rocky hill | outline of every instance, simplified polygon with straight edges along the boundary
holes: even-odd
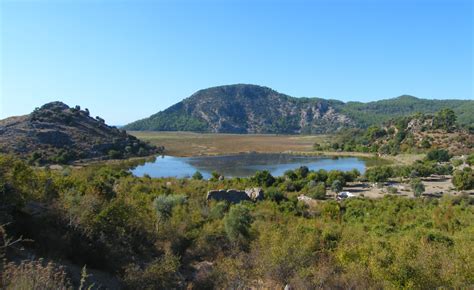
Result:
[[[410,116],[398,117],[383,123],[382,125],[375,125],[365,129],[349,129],[345,130],[333,138],[327,144],[315,144],[315,150],[336,150],[343,151],[376,152],[382,154],[390,154],[394,155],[402,152],[409,153],[420,153],[435,149],[445,149],[454,155],[471,154],[474,150],[474,133],[471,128],[460,127],[457,120],[458,118],[452,109],[443,109],[434,114],[426,114],[418,113]]]
[[[269,88],[253,85],[229,85],[200,90],[188,98],[148,118],[134,122],[124,127],[128,130],[196,131],[220,133],[321,133],[335,131],[343,127],[355,125],[351,119],[335,110],[335,105],[342,102],[321,99],[295,98],[279,93]]]
[[[358,127],[363,128],[373,124],[379,124],[394,117],[408,115],[418,112],[431,113],[446,107],[455,110],[463,124],[474,123],[474,101],[452,100],[424,100],[409,96],[402,96],[398,98],[367,103],[353,102],[344,103],[340,101],[315,98],[295,98],[275,91],[269,88],[255,85],[238,84],[210,88],[198,91],[191,96],[163,111],[125,126],[125,130],[186,131],[224,133],[285,133],[289,134],[310,133],[331,133],[344,128]]]
[[[145,156],[159,151],[161,149],[149,145],[128,134],[123,130],[106,125],[101,117],[91,118],[87,109],[83,110],[78,106],[72,108],[61,102],[52,102],[34,110],[31,114],[17,117],[11,117],[0,121],[0,153],[13,153],[28,159],[33,163],[41,164],[54,163],[68,163],[75,160],[84,159],[111,159],[139,156]]]

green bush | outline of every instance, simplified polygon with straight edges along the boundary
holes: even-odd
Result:
[[[337,193],[341,192],[343,189],[343,185],[341,181],[339,180],[334,180],[331,186],[331,190]]]
[[[264,194],[265,198],[276,202],[279,202],[285,199],[285,197],[282,191],[275,187],[268,187],[264,192]]]
[[[445,162],[449,161],[451,157],[448,151],[443,149],[436,149],[429,151],[427,154],[426,159],[430,161]]]
[[[275,182],[275,178],[271,175],[269,171],[265,170],[261,171],[257,171],[253,177],[251,179],[252,181],[261,186],[269,187],[273,185]]]
[[[197,171],[193,174],[192,179],[197,180],[202,180],[203,178],[203,174],[202,176],[201,172]]]
[[[456,189],[461,190],[469,190],[474,188],[474,171],[469,167],[465,167],[462,171],[460,170],[456,170],[453,175],[452,182]]]
[[[412,179],[410,183],[411,188],[414,193],[415,197],[419,197],[425,190],[425,188],[422,182],[419,178],[414,178],[416,179]]]
[[[186,201],[186,196],[182,195],[161,195],[156,198],[155,199],[153,203],[156,210],[160,219],[167,219],[171,216],[173,208],[178,205],[184,204]]]
[[[312,198],[317,199],[325,199],[326,195],[326,187],[325,183],[321,182],[319,183],[313,187],[309,188],[307,191],[307,195]],[[336,182],[335,180],[334,182]]]
[[[235,245],[240,246],[244,246],[248,244],[250,237],[250,227],[252,223],[252,217],[249,210],[246,206],[241,204],[238,204],[231,207],[227,215],[225,216],[224,221],[225,231],[229,240]]]

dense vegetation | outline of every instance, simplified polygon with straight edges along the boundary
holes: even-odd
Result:
[[[436,149],[446,149],[455,154],[468,154],[474,150],[474,134],[467,129],[461,127],[457,120],[457,116],[453,110],[449,109],[444,109],[437,112],[433,115],[417,113],[411,116],[395,118],[381,125],[373,125],[365,129],[350,129],[341,131],[334,137],[330,143],[313,145],[315,150],[338,151],[369,152],[395,155],[401,153],[414,153],[425,152],[429,150],[435,150],[431,153],[434,154]]]
[[[474,100],[428,100],[407,96],[402,96],[397,98],[366,103],[354,102],[345,103],[334,100],[326,100],[318,98],[295,98],[277,92],[269,88],[253,85],[238,84],[204,89],[163,111],[125,126],[127,130],[186,131],[225,133],[257,133],[298,134],[331,133],[346,128],[366,128],[372,125],[377,125],[396,117],[409,116],[417,112],[426,113],[433,113],[445,108],[452,109],[458,116],[459,125],[466,127],[474,124]]]
[[[9,118],[0,121],[0,152],[7,153],[13,153],[26,159],[32,164],[44,165],[53,163],[66,164],[76,160],[91,159],[116,159],[140,156],[145,156],[162,151],[164,148],[157,148],[142,141],[120,129],[106,125],[104,120],[99,117],[91,117],[88,109],[81,110],[80,106],[70,107],[60,102],[52,102],[35,109],[30,115]]]
[[[29,167],[25,162],[9,156],[0,156],[0,215],[4,242],[21,236],[34,241],[21,243],[27,252],[59,263],[66,259],[80,268],[98,269],[116,276],[119,284],[130,289],[211,288],[238,288],[257,287],[280,288],[288,283],[299,289],[328,288],[400,288],[421,289],[442,287],[451,288],[468,288],[474,284],[474,258],[471,251],[474,246],[474,211],[472,198],[468,196],[411,199],[395,196],[388,196],[379,200],[351,199],[339,202],[328,200],[307,205],[296,198],[301,193],[324,199],[326,189],[357,179],[383,180],[397,172],[404,172],[415,177],[425,175],[427,170],[452,170],[449,164],[440,164],[435,160],[426,160],[409,168],[375,167],[362,176],[356,171],[311,171],[304,167],[288,172],[282,177],[274,177],[263,171],[250,178],[220,178],[218,173],[209,182],[197,174],[191,179],[158,179],[132,176],[127,170],[131,164],[95,165],[77,169],[66,168],[60,171]],[[58,266],[35,260],[22,264],[1,264],[2,270],[10,274],[2,276],[0,286],[8,288],[13,283],[31,283],[26,277],[38,277],[57,288],[74,285],[78,287],[81,281],[72,279]],[[206,193],[209,189],[263,186],[266,198],[261,202],[233,204],[206,202]],[[2,247],[0,254],[13,261],[20,253],[13,247]],[[107,285],[107,281],[83,275],[82,284]],[[433,159],[444,158],[442,153],[432,155]],[[466,169],[467,179],[472,178],[472,170]]]
[[[340,108],[342,112],[350,117],[363,127],[367,127],[373,125],[377,125],[397,117],[408,116],[416,113],[431,114],[446,108],[452,109],[458,117],[459,123],[463,126],[468,126],[474,124],[474,101],[470,100],[435,100],[421,99],[411,96],[404,95],[396,98],[365,103],[357,102],[349,102]]]

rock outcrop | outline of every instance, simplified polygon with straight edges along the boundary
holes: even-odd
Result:
[[[89,109],[81,110],[80,106],[70,107],[61,102],[53,102],[36,109],[29,115],[8,118],[0,121],[0,153],[10,153],[18,155],[38,164],[64,163],[84,159],[115,159],[149,155],[153,153],[158,153],[164,148],[158,148],[147,144],[117,128],[106,124],[102,118],[89,116]]]
[[[249,189],[241,190],[232,189],[226,190],[212,190],[207,193],[207,200],[225,201],[233,203],[239,203],[243,201],[250,201],[255,202],[263,199],[263,190],[260,188],[247,188]]]

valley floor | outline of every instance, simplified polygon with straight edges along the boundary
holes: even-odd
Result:
[[[269,153],[276,153],[292,151],[303,152],[311,152],[315,142],[323,142],[330,137],[327,135],[284,135],[262,134],[219,134],[183,132],[161,132],[139,131],[129,131],[128,133],[135,136],[141,140],[148,141],[154,145],[165,146],[165,155],[189,157],[188,156],[233,154],[250,152]]]

